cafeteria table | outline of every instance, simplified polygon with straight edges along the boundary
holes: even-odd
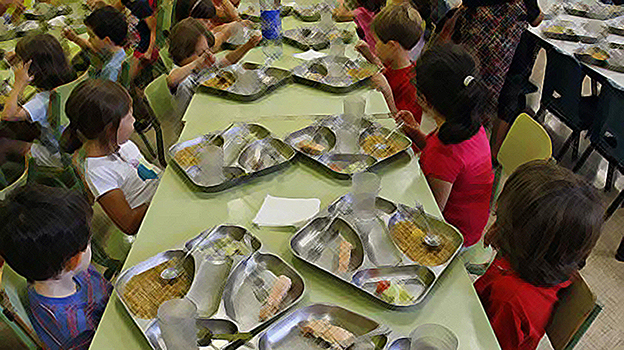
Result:
[[[395,335],[407,336],[416,326],[426,323],[444,324],[459,337],[459,349],[470,350],[484,349],[493,350],[500,348],[488,320],[461,260],[456,258],[437,282],[426,299],[419,305],[402,310],[390,310],[359,291],[296,259],[289,249],[289,241],[297,228],[280,228],[258,227],[251,224],[266,195],[296,198],[320,198],[322,209],[350,190],[351,181],[336,179],[320,168],[296,156],[292,164],[277,172],[253,179],[221,192],[207,193],[194,189],[172,164],[166,169],[124,266],[126,269],[156,254],[176,246],[214,225],[233,224],[245,227],[263,243],[261,250],[278,255],[299,272],[305,281],[306,289],[303,299],[292,310],[314,303],[328,303],[338,305],[373,319],[392,328]],[[276,136],[282,138],[294,131],[310,125],[320,115],[341,113],[344,95],[332,94],[297,84],[289,84],[254,102],[240,103],[199,92],[195,95],[184,117],[185,124],[180,140],[188,140],[211,131],[224,129],[232,122],[251,122],[263,125]],[[420,202],[428,213],[441,217],[441,213],[418,164],[418,157],[410,151],[377,170],[382,182],[380,196],[409,205]],[[102,319],[90,349],[150,349],[149,345],[124,308],[117,296],[113,294]],[[388,109],[380,93],[375,91],[361,89],[352,93],[368,95],[367,113],[385,126],[392,128],[395,122],[387,116]],[[301,63],[291,56],[300,51],[285,45],[283,57],[273,66],[289,69]],[[264,62],[260,47],[247,54],[246,61]],[[288,16],[283,23],[285,29],[308,25]],[[347,49],[347,55],[353,57],[355,53],[351,44]]]

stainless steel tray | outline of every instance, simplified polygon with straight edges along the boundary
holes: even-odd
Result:
[[[262,253],[257,251],[261,245],[259,240],[242,227],[222,225],[210,230],[204,231],[181,246],[188,247],[201,243],[201,245],[185,262],[184,268],[189,272],[195,273],[198,268],[195,263],[196,259],[203,259],[207,254],[206,250],[218,240],[227,237],[248,243],[252,248],[251,254],[246,257],[242,257],[230,272],[227,281],[222,281],[224,288],[219,309],[209,318],[198,318],[197,322],[198,328],[207,328],[218,334],[234,334],[240,332],[250,332],[256,335],[286,312],[302,298],[305,288],[304,281],[298,273],[281,259],[275,255]],[[166,350],[156,318],[146,319],[140,318],[132,312],[124,294],[125,289],[131,278],[170,259],[183,257],[184,250],[171,250],[157,255],[126,270],[120,275],[115,284],[115,288],[122,303],[133,320],[146,337],[151,347],[158,350]],[[279,311],[266,321],[259,321],[258,314],[263,302],[259,300],[259,296],[266,297],[275,278],[280,275],[284,275],[290,278],[292,285],[281,305]],[[232,345],[222,341],[223,348]]]
[[[288,71],[277,68],[270,67],[263,73],[259,70],[260,65],[251,63],[245,63],[239,68],[229,67],[208,76],[206,81],[199,86],[202,91],[224,97],[225,98],[241,102],[247,102],[254,101],[262,97],[280,87],[287,84],[291,81],[291,75]],[[254,70],[258,72],[258,77],[252,87],[242,87],[237,85],[238,75],[248,70]],[[229,83],[219,86],[211,84],[213,78],[225,77],[230,81],[234,83]]]
[[[378,67],[364,60],[352,60],[346,57],[327,56],[319,59],[312,60],[294,68],[291,71],[296,82],[314,87],[328,92],[339,93],[345,93],[356,89],[364,85],[374,74],[378,72]],[[330,77],[328,67],[331,65],[338,65],[342,73],[334,77]]]
[[[355,154],[340,154],[336,148],[337,140],[337,130],[341,128],[341,116],[331,116],[320,119],[313,125],[294,132],[285,138],[285,142],[309,159],[313,160],[315,164],[320,164],[332,174],[339,177],[349,177],[358,172],[373,168],[390,161],[411,147],[411,140],[399,132],[393,133],[390,138],[393,147],[385,152],[385,137],[389,135],[392,131],[376,123],[364,118],[358,127],[360,150]],[[319,147],[311,150],[308,146],[310,141]]]
[[[380,197],[376,198],[376,213],[384,234],[389,234],[398,223],[410,222],[418,228],[423,229],[427,226],[442,238],[447,249],[440,251],[441,261],[431,263],[428,259],[413,261],[397,247],[390,236],[385,236],[385,245],[376,237],[371,239],[361,223],[354,216],[351,209],[352,195],[348,194],[340,198],[313,218],[291,238],[290,247],[294,256],[355,287],[390,308],[410,307],[423,301],[435,283],[463,246],[463,237],[456,229],[439,219],[426,214],[421,210],[394,203]],[[377,282],[388,281],[403,286],[412,297],[410,301],[402,302],[394,302],[386,300],[376,293]],[[352,244],[351,257],[347,271],[338,271],[339,247],[343,240]],[[338,208],[343,208],[337,215],[333,212]],[[330,218],[335,219],[328,227]],[[430,253],[426,248],[422,248],[425,253]]]
[[[389,345],[388,350],[410,350],[411,346],[411,340],[408,338],[399,338],[395,340]]]
[[[228,130],[221,133],[204,135],[188,141],[181,142],[172,146],[169,151],[173,162],[186,178],[194,185],[205,191],[212,192],[220,191],[252,178],[270,173],[288,165],[296,153],[290,146],[278,139],[272,137],[270,131],[260,125],[240,123],[242,124],[235,124]],[[202,177],[202,171],[199,165],[199,161],[202,149],[206,145],[213,145],[223,148],[224,154],[224,170],[225,181],[218,183],[207,183]]]
[[[602,4],[594,7],[583,4],[578,3],[564,6],[565,11],[570,15],[582,17],[599,20],[606,20],[620,16],[624,13],[624,7],[620,6]]]
[[[321,19],[320,5],[312,5],[306,6],[296,5],[293,9],[295,16],[302,21],[307,22],[315,22]]]
[[[284,31],[283,36],[284,42],[299,49],[306,51],[311,49],[320,50],[330,47],[330,41],[339,36],[345,44],[350,43],[353,38],[353,32],[346,30],[336,30],[327,34],[322,31],[316,26],[312,26],[308,27],[301,27]]]
[[[317,340],[306,338],[301,334],[300,323],[304,321],[325,319],[333,325],[340,327],[352,333],[356,337],[365,335],[376,330],[381,326],[378,322],[340,307],[326,304],[315,304],[296,310],[286,317],[273,325],[262,334],[259,340],[258,346],[259,350],[277,350],[282,349],[315,350],[321,348]],[[371,344],[376,349],[380,350],[384,348],[387,342],[387,335],[371,336]]]
[[[250,5],[241,9],[239,12],[239,14],[242,19],[246,19],[257,23],[261,22],[260,14],[260,10],[253,6],[254,5]],[[281,17],[285,17],[292,14],[293,10],[292,6],[282,6],[281,11]]]

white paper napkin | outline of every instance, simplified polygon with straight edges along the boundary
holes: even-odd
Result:
[[[293,54],[293,57],[307,61],[327,56],[327,54],[316,51],[312,49],[309,50],[303,53]]]
[[[288,198],[274,197],[267,194],[263,204],[252,222],[260,226],[294,226],[312,217],[318,213],[320,208],[320,200],[317,198]]]

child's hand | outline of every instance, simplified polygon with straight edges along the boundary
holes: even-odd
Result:
[[[406,127],[413,129],[418,129],[420,128],[420,124],[416,121],[413,115],[410,111],[404,110],[400,110],[395,116],[395,120],[398,124],[399,123],[403,122]]]
[[[73,42],[76,42],[78,39],[79,41],[79,36],[77,34],[73,29],[69,27],[65,27],[62,32],[62,36]]]
[[[391,91],[391,89],[389,83],[384,75],[380,73],[375,73],[370,79],[371,84],[373,88],[383,93],[386,92]]]
[[[254,33],[247,42],[250,47],[255,47],[259,44],[262,39],[262,35],[260,35],[256,33]]]
[[[34,78],[29,74],[29,69],[31,65],[32,61],[28,61],[27,63],[18,63],[15,67],[14,75],[15,77],[15,82],[14,84],[15,88],[23,88],[27,86]]]

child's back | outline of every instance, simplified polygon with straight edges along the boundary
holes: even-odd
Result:
[[[499,251],[499,255],[484,275],[475,282],[475,287],[503,350],[512,349],[533,350],[544,335],[560,290],[569,286],[571,276],[583,266],[585,260],[598,239],[602,223],[603,208],[593,188],[568,170],[546,161],[534,161],[518,168],[507,181],[498,202],[497,219],[486,236],[486,243],[490,243]]]
[[[117,81],[121,71],[123,62],[126,58],[126,54],[123,47],[127,38],[128,25],[123,14],[111,6],[106,6],[97,9],[90,14],[85,20],[85,24],[89,31],[91,49],[103,60],[100,67],[93,67],[91,77],[96,78]]]

